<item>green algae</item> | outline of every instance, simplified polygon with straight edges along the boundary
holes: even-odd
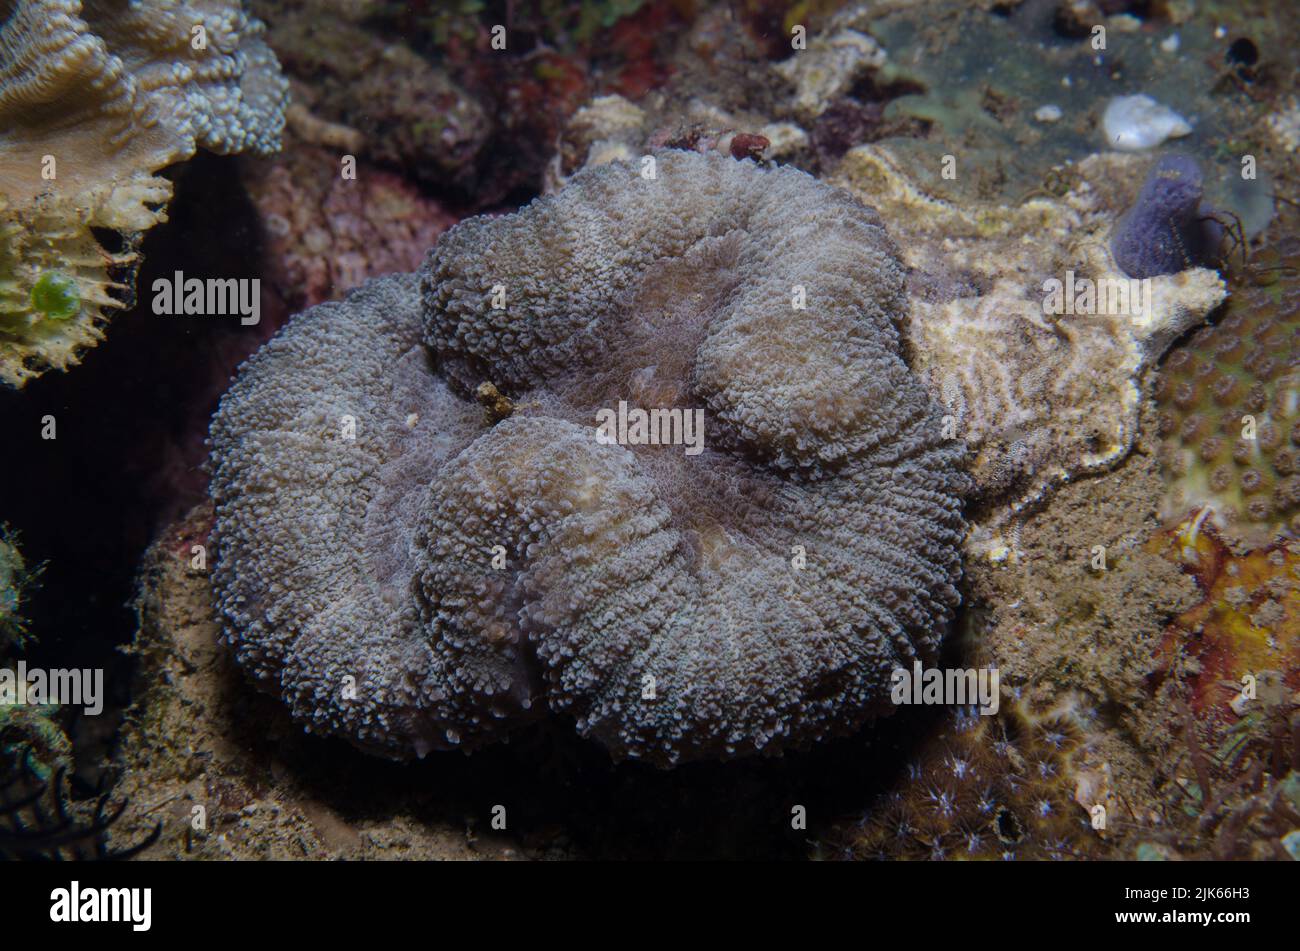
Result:
[[[82,299],[76,281],[72,278],[60,272],[47,272],[40,277],[32,287],[31,296],[32,308],[48,319],[63,320],[73,317],[81,310]]]

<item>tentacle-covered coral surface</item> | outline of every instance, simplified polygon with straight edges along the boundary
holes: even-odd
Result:
[[[419,276],[392,275],[302,314],[243,368],[211,425],[220,609],[242,665],[310,728],[394,757],[486,744],[543,712],[563,713],[615,755],[664,764],[783,751],[852,729],[887,708],[891,671],[934,656],[959,599],[964,445],[945,436],[941,411],[902,357],[903,270],[877,213],[803,173],[692,153],[661,151],[645,163],[594,168],[513,216],[471,219],[444,235]]]

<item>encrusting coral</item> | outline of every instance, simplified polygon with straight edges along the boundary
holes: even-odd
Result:
[[[1091,828],[1090,811],[1098,805],[1115,812],[1114,801],[1108,794],[1105,770],[1096,767],[1091,748],[1096,715],[1084,698],[1070,696],[1047,705],[1007,693],[996,716],[982,716],[974,709],[958,708],[922,743],[907,766],[907,782],[881,798],[857,822],[838,826],[831,844],[839,848],[835,857],[886,860],[990,860],[1082,858],[1104,852],[1104,836]]]
[[[65,369],[102,338],[104,311],[120,307],[129,286],[135,236],[163,220],[173,186],[154,172],[191,156],[200,147],[219,153],[270,152],[278,148],[288,90],[274,57],[260,37],[262,25],[242,12],[238,0],[19,0],[0,6],[9,15],[0,28],[0,379],[17,386],[50,368]],[[106,229],[127,236],[122,250],[103,249],[91,229]],[[51,281],[61,286],[60,306],[49,309]]]
[[[891,225],[905,262],[911,267],[906,331],[918,371],[949,410],[952,424],[974,453],[973,472],[982,495],[993,501],[1009,500],[973,532],[970,549],[1002,558],[1015,548],[1004,529],[1051,491],[1079,476],[1109,470],[1127,456],[1137,435],[1144,382],[1150,368],[1181,333],[1197,325],[1225,298],[1225,284],[1217,272],[1200,267],[1135,283],[1118,270],[1109,245],[1118,217],[1134,198],[1121,185],[1147,164],[1140,159],[1114,153],[1092,156],[1074,165],[1060,197],[1043,195],[1013,206],[992,202],[949,203],[922,189],[889,147],[871,144],[848,151],[833,181],[876,206]]]
[[[1290,237],[1261,253],[1250,278],[1239,280],[1220,320],[1202,329],[1169,355],[1157,378],[1155,394],[1160,411],[1161,458],[1171,481],[1165,514],[1174,521],[1199,508],[1235,545],[1269,543],[1280,531],[1295,535],[1300,527],[1300,301],[1294,277],[1283,276],[1300,266],[1300,241]]]
[[[1244,553],[1234,552],[1203,509],[1153,537],[1146,546],[1184,568],[1197,583],[1202,599],[1171,621],[1148,681],[1153,706],[1172,722],[1168,733],[1179,738],[1173,757],[1166,745],[1162,770],[1166,777],[1162,828],[1149,829],[1138,856],[1278,859],[1296,859],[1300,838],[1300,691],[1300,545],[1287,540]]]
[[[582,172],[560,193],[507,218],[468,220],[442,238],[421,275],[374,280],[345,300],[303,313],[244,367],[211,425],[218,603],[241,664],[311,728],[395,757],[487,743],[547,709],[566,713],[615,755],[663,764],[782,751],[851,729],[887,708],[890,671],[917,658],[931,662],[958,600],[963,446],[943,436],[940,411],[904,361],[898,329],[904,276],[876,213],[794,169],[766,170],[719,156],[667,151],[654,154],[654,175],[621,163]],[[644,445],[595,424],[622,404],[662,411],[704,421],[699,444]],[[489,415],[473,395],[485,381],[507,399]]]
[[[1154,537],[1147,546],[1182,566],[1194,577],[1204,596],[1200,602],[1174,619],[1163,638],[1154,680],[1172,676],[1185,682],[1187,701],[1201,727],[1220,743],[1231,728],[1243,724],[1251,711],[1263,705],[1270,691],[1278,694],[1275,704],[1294,697],[1293,706],[1300,698],[1300,591],[1300,546],[1291,541],[1243,554],[1234,554],[1201,519],[1190,518]],[[1255,684],[1246,691],[1245,677],[1253,678]]]

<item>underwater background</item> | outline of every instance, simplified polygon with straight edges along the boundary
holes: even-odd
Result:
[[[103,669],[104,711],[20,703],[0,704],[0,854],[6,857],[337,858],[1293,859],[1300,856],[1300,252],[1295,182],[1300,173],[1295,4],[1276,2],[668,0],[249,0],[80,0],[0,0],[0,649],[6,667]],[[529,287],[568,276],[566,221],[617,215],[591,252],[600,279],[658,240],[662,270],[611,279],[631,313],[709,311],[708,290],[761,282],[744,263],[800,260],[864,285],[918,402],[899,418],[950,421],[963,454],[960,479],[937,448],[922,514],[889,538],[920,553],[880,585],[891,599],[931,590],[934,602],[897,609],[919,655],[945,668],[998,668],[1002,703],[994,716],[938,705],[881,714],[872,691],[828,677],[751,748],[707,736],[660,748],[584,722],[586,699],[554,717],[528,714],[470,755],[418,745],[392,760],[333,709],[303,714],[311,689],[261,669],[265,647],[236,616],[252,582],[214,577],[222,465],[244,464],[211,422],[239,367],[299,314],[381,276],[441,267],[417,292],[453,311],[478,261],[506,256]],[[615,199],[600,176],[674,151],[691,155],[662,237],[650,225],[671,203]],[[185,315],[170,281],[255,280],[256,311]],[[538,394],[499,368],[500,404],[478,395],[493,426],[558,415],[570,389]],[[462,347],[466,380],[494,359],[453,322],[428,333],[455,389]],[[1114,307],[1073,288],[1146,279],[1147,307]],[[566,211],[515,238],[509,216],[542,195]],[[292,388],[297,357],[249,400],[259,408]],[[875,209],[835,244],[842,201]],[[757,666],[753,693],[784,696],[782,675]],[[402,306],[385,299],[355,320],[376,327]],[[88,59],[62,55],[76,37],[92,37]],[[765,339],[754,362],[794,358]],[[847,527],[888,519],[846,507]],[[701,529],[688,554],[707,563],[709,539]],[[854,420],[853,393],[824,401]],[[452,228],[483,214],[488,237]],[[230,484],[271,478],[250,462]],[[467,737],[502,709],[460,722]],[[754,617],[775,612],[755,588]],[[842,379],[826,370],[814,397]]]

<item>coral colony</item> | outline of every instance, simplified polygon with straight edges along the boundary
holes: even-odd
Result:
[[[221,154],[278,150],[288,89],[273,54],[261,38],[262,24],[242,11],[237,0],[200,0],[119,5],[77,0],[18,0],[0,29],[0,284],[0,380],[16,386],[49,369],[66,369],[103,338],[104,313],[121,307],[131,269],[140,262],[134,251],[110,252],[100,245],[96,230],[135,236],[165,220],[173,183],[154,173],[204,148]]]
[[[1293,4],[856,2],[359,3],[322,0],[0,0],[0,410],[22,490],[0,495],[0,795],[0,857],[461,857],[475,851],[459,818],[486,786],[527,784],[539,831],[492,825],[530,856],[631,850],[614,820],[626,808],[675,829],[711,787],[744,789],[745,813],[702,819],[776,855],[892,859],[1300,857],[1300,241],[1296,236],[1300,135]],[[103,637],[130,658],[129,684],[79,660],[76,636],[43,642],[58,666],[28,656],[42,631],[70,617],[98,630],[129,599],[135,614]],[[72,591],[85,537],[112,538],[126,568]],[[792,844],[788,788],[836,790]],[[45,491],[90,460],[99,492],[66,508]],[[77,807],[67,776],[94,760],[117,789]],[[104,918],[98,894],[71,881],[64,920]],[[323,794],[365,774],[364,810]]]
[[[653,179],[624,164],[594,168],[512,217],[471,219],[446,234],[419,275],[383,279],[295,321],[244,368],[213,421],[213,495],[216,506],[216,594],[238,657],[251,674],[281,694],[304,724],[396,757],[485,744],[544,712],[564,713],[617,756],[671,763],[776,752],[849,730],[888,705],[889,670],[919,657],[932,661],[957,599],[962,445],[942,438],[939,410],[902,360],[897,324],[903,273],[876,214],[795,169],[766,170],[722,156],[660,151]],[[617,450],[593,438],[592,412],[630,391],[650,405],[679,404],[709,421],[708,442],[696,455],[633,440]],[[494,426],[468,394],[486,377],[520,408]],[[794,283],[810,289],[806,311],[790,306]],[[791,563],[791,545],[808,552],[802,568]],[[495,544],[506,548],[502,567],[489,557]],[[354,675],[355,693],[330,686]]]

